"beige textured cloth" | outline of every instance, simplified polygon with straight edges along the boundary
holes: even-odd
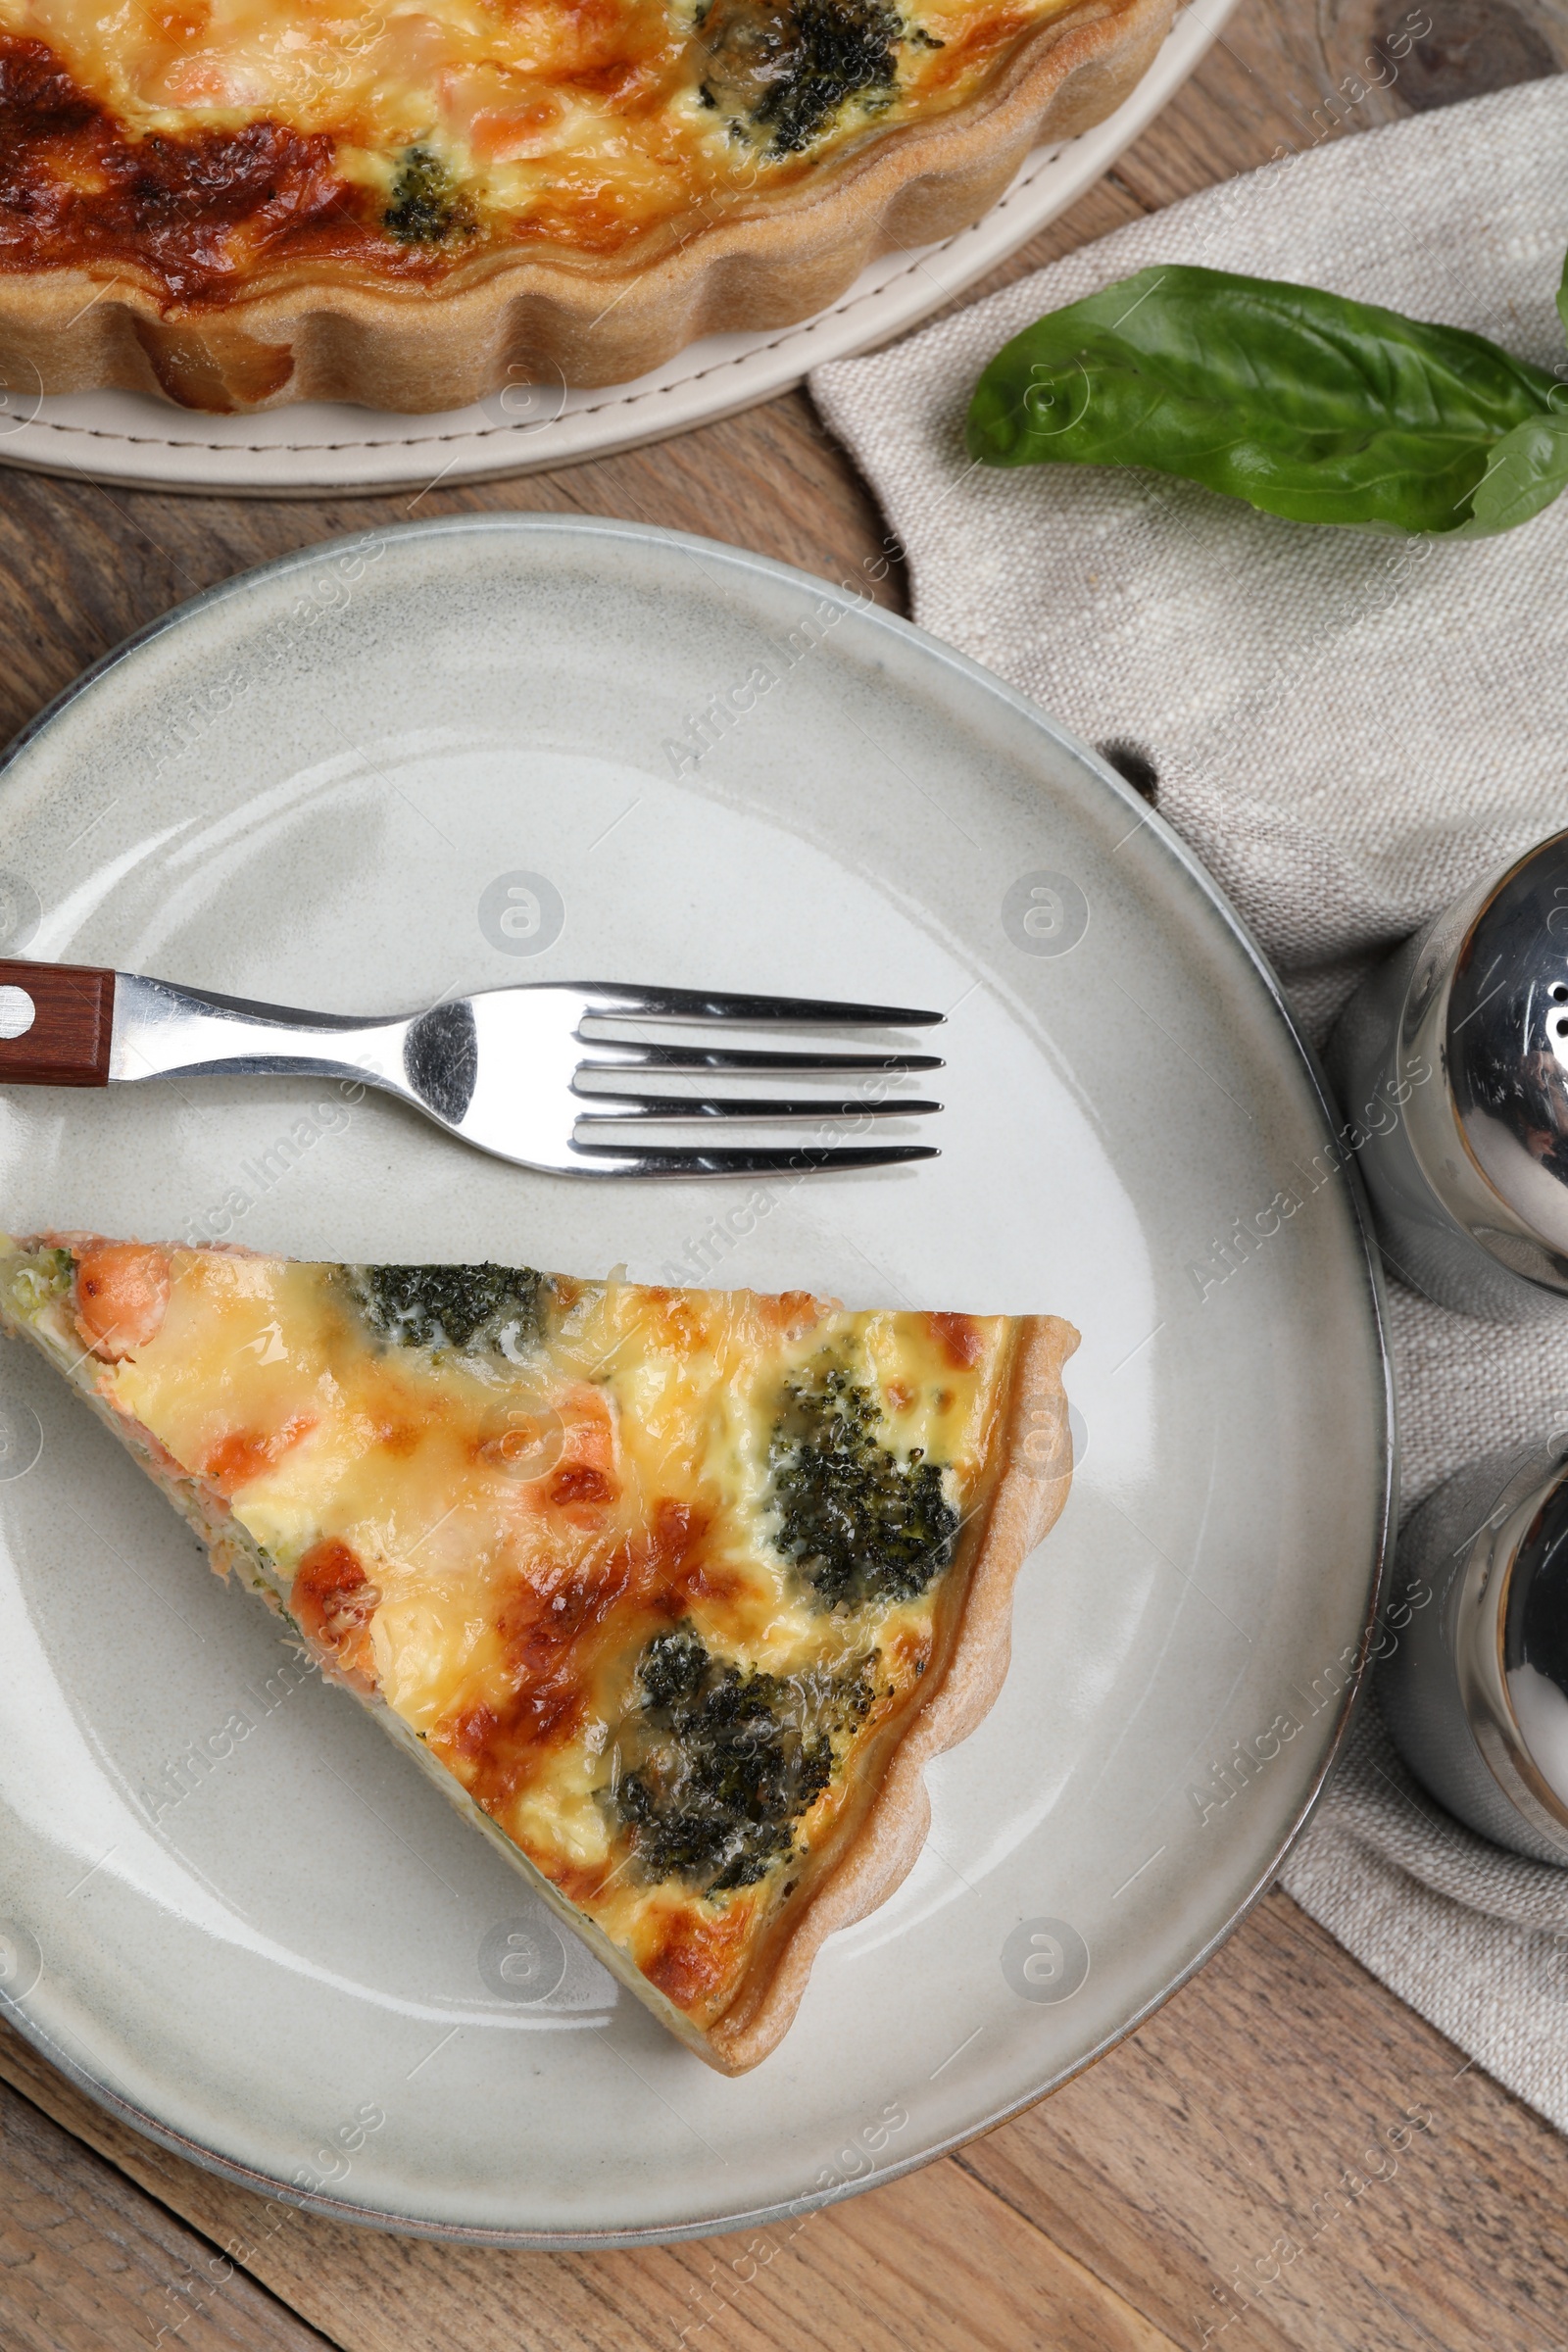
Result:
[[[1544,367],[1568,364],[1553,299],[1568,244],[1568,76],[1526,86],[1286,159],[1119,231],[885,353],[821,368],[810,381],[822,416],[859,462],[908,558],[916,620],[1003,675],[1091,742],[1132,744],[1155,763],[1160,808],[1216,874],[1280,970],[1310,1036],[1320,1042],[1359,974],[1485,871],[1568,822],[1568,498],[1518,532],[1488,542],[1402,541],[1287,523],[1155,473],[1060,466],[998,471],[970,466],[961,444],[966,400],[987,358],[1039,315],[1156,262],[1189,262],[1307,282],[1482,332]],[[1511,2088],[1568,2131],[1568,1876],[1486,1846],[1413,1788],[1368,1710],[1342,1772],[1283,1873],[1288,1889],[1359,1959]],[[1516,1332],[1452,1316],[1390,1285],[1406,1510],[1464,1461],[1568,1421],[1568,1336],[1549,1328]]]

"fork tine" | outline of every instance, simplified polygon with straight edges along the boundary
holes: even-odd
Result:
[[[937,1148],[920,1144],[857,1147],[731,1148],[692,1151],[625,1149],[612,1145],[572,1143],[573,1153],[596,1163],[584,1172],[630,1176],[725,1176],[746,1174],[804,1173],[837,1169],[870,1168],[939,1156]]]
[[[583,982],[569,985],[583,998],[588,1011],[608,1015],[634,1013],[655,1018],[810,1025],[845,1025],[874,1027],[939,1025],[947,1016],[934,1011],[821,1000],[638,986],[630,984]]]
[[[709,1048],[679,1045],[634,1045],[620,1041],[593,1039],[590,1050],[595,1056],[610,1054],[612,1059],[585,1058],[578,1064],[578,1077],[585,1071],[614,1073],[632,1068],[686,1072],[737,1070],[874,1072],[892,1074],[936,1069],[945,1066],[940,1057],[921,1054],[827,1054],[763,1050]]]
[[[823,1100],[817,1101],[765,1098],[711,1098],[605,1094],[574,1088],[585,1107],[578,1115],[579,1122],[591,1124],[608,1120],[683,1120],[687,1119],[774,1120],[856,1118],[862,1116],[921,1116],[938,1113],[944,1106],[932,1101],[895,1098],[876,1102]]]

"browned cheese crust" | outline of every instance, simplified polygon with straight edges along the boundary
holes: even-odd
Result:
[[[937,241],[972,222],[998,198],[1034,145],[1074,136],[1111,114],[1147,71],[1170,27],[1175,0],[1083,0],[1027,38],[982,93],[942,116],[868,130],[827,154],[805,175],[706,216],[672,219],[624,255],[490,249],[431,279],[352,254],[260,265],[244,290],[214,301],[173,301],[122,270],[91,266],[0,271],[0,365],[15,392],[33,384],[48,394],[111,387],[155,394],[215,414],[325,399],[414,414],[459,408],[522,379],[579,387],[626,382],[656,368],[692,341],[714,332],[754,332],[787,325],[829,306],[879,254]]]

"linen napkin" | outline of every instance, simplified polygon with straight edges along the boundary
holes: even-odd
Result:
[[[1568,356],[1553,301],[1568,242],[1568,76],[1524,86],[1277,161],[1113,234],[884,353],[822,368],[809,380],[821,416],[860,465],[908,559],[915,620],[997,671],[1091,742],[1139,754],[1157,773],[1157,805],[1224,886],[1276,966],[1314,1044],[1365,971],[1463,889],[1568,821],[1568,499],[1511,535],[1458,544],[1291,524],[1154,472],[1061,466],[997,470],[970,466],[961,441],[966,402],[984,363],[1036,317],[1152,264],[1183,262],[1293,279],[1477,331],[1568,378]],[[1344,1765],[1282,1874],[1292,1895],[1367,1967],[1507,2086],[1568,2132],[1568,1874],[1500,1852],[1451,1820],[1403,1772],[1371,1706],[1363,1709]],[[1568,1336],[1551,1326],[1515,1331],[1448,1314],[1391,1281],[1391,1333],[1400,1418],[1403,1512],[1467,1460],[1568,1423]]]

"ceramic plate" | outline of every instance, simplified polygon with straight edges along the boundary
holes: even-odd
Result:
[[[933,1832],[912,1876],[879,1911],[826,1945],[785,2044],[742,2081],[710,2074],[573,1944],[353,1703],[304,1673],[264,1610],[215,1580],[167,1504],[40,1362],[0,1348],[0,1918],[7,2013],[93,2094],[185,2153],[335,2213],[399,2227],[548,2245],[675,2236],[796,2212],[921,2162],[1037,2097],[1128,2030],[1210,1950],[1271,1875],[1335,1748],[1379,1573],[1391,1480],[1376,1282],[1311,1071],[1258,956],[1182,845],[1095,756],[987,672],[866,603],[734,549],[609,522],[461,518],[308,551],[201,597],[106,661],[23,741],[0,779],[5,946],[326,1010],[380,1011],[522,979],[586,975],[899,1001],[946,1011],[940,1159],[868,1174],[702,1186],[544,1179],[465,1151],[388,1101],[253,1079],[8,1094],[0,1105],[5,1218],[347,1259],[498,1258],[604,1276],[817,1289],[849,1301],[1065,1313],[1085,1335],[1069,1374],[1079,1464],[1064,1519],[1018,1583],[1012,1671],[984,1728],[930,1769]]]
[[[742,411],[799,384],[810,368],[891,340],[975,283],[1091,187],[1179,89],[1206,50],[1235,0],[1206,0],[1183,11],[1149,74],[1112,117],[1075,139],[1041,148],[1028,157],[1012,184],[977,224],[938,244],[884,255],[828,310],[786,329],[706,337],[632,384],[569,391],[558,381],[512,385],[466,410],[417,417],[318,402],[229,417],[202,416],[147,395],[99,391],[41,399],[32,383],[0,383],[0,462],[129,485],[265,495],[411,489],[531,471],[644,444]]]

